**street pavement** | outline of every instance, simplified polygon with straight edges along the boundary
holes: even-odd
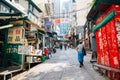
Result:
[[[77,53],[75,49],[71,49],[71,48],[66,50],[62,49],[64,50],[57,49],[57,53],[53,54],[52,58],[49,59],[44,62],[33,67],[29,70],[24,72],[17,75],[12,78],[14,80],[108,80],[104,77],[106,76],[103,76],[99,73],[94,70],[91,63],[90,62],[91,55],[90,52],[87,51],[88,54],[84,57],[84,65],[81,69],[79,66],[79,64],[77,60]]]

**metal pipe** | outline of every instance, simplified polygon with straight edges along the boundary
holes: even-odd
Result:
[[[21,69],[24,69],[24,59],[23,48],[22,50],[22,62]],[[23,43],[22,41],[22,46],[24,46],[24,41],[25,35],[25,31],[24,27],[22,27],[23,31],[23,39],[22,37],[23,41],[22,39]]]

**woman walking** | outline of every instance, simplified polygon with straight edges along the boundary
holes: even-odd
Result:
[[[83,46],[82,41],[80,41],[79,44],[76,49],[77,49],[78,55],[78,60],[80,64],[80,68],[81,67],[83,66],[84,56],[83,51],[82,51],[84,47],[84,44]]]

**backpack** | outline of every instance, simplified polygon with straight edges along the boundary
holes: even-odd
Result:
[[[84,57],[86,55],[86,51],[84,47],[83,46],[82,50]]]

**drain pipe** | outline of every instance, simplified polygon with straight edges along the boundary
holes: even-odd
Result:
[[[24,69],[24,54],[23,54],[23,49],[22,49],[22,65],[21,65],[21,69],[23,70]],[[22,40],[23,42],[22,42],[22,46],[24,46],[25,30],[23,26],[22,29],[23,30],[22,33],[23,33]],[[23,48],[23,47],[22,47]]]

